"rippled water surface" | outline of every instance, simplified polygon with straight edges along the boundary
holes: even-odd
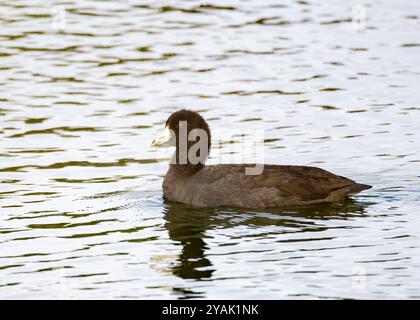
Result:
[[[420,298],[420,195],[419,189],[420,141],[420,2],[376,0],[368,1],[207,1],[0,1],[0,298],[270,298]],[[210,163],[232,162],[228,155],[237,155],[240,162],[254,161],[250,147],[232,151],[229,136],[234,128],[252,136],[256,130],[264,129],[264,158],[266,163],[314,165],[374,186],[347,203],[296,209],[253,211],[230,208],[195,209],[162,201],[161,185],[170,153],[149,147],[169,114],[183,106],[200,112],[208,120],[215,140],[226,141],[215,145]],[[361,9],[356,4],[364,4],[367,22],[352,23],[351,17]]]

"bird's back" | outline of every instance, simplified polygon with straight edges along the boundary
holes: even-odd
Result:
[[[264,165],[262,173],[257,175],[246,175],[246,168],[253,168],[256,164],[221,164],[205,166],[192,176],[181,180],[174,179],[168,172],[164,182],[164,196],[170,200],[189,204],[201,207],[224,206],[236,206],[252,208],[280,207],[282,206],[341,201],[352,195],[371,187],[354,182],[354,181],[319,168],[306,166],[274,165]]]

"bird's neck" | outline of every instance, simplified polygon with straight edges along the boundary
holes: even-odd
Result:
[[[170,163],[169,171],[171,174],[187,178],[192,176],[202,169],[204,166],[204,164],[195,164],[197,165],[189,164],[174,164]]]
[[[203,168],[205,164],[204,163],[207,157],[201,158],[199,162],[198,159],[189,159],[188,154],[189,147],[187,150],[183,151],[179,148],[177,148],[170,162],[170,166],[169,171],[174,174],[186,177],[193,175]]]

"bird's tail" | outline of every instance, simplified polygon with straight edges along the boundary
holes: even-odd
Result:
[[[358,193],[364,190],[366,190],[372,188],[372,186],[365,184],[356,183],[352,185],[349,190],[350,191],[349,195],[353,195]]]
[[[330,195],[326,198],[326,202],[327,201],[333,202],[342,201],[364,190],[372,188],[372,186],[364,184],[357,183],[353,183],[353,184],[337,189],[330,193]]]

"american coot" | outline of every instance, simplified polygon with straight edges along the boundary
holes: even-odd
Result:
[[[349,197],[371,187],[315,167],[284,165],[263,165],[262,173],[254,175],[247,174],[247,168],[255,167],[255,164],[228,164],[208,165],[204,164],[211,146],[210,131],[207,123],[198,113],[183,109],[172,114],[166,121],[164,133],[152,142],[152,146],[175,146],[176,150],[164,179],[163,184],[164,197],[170,201],[179,202],[198,207],[234,206],[249,208],[260,208],[279,207],[329,202],[339,202],[345,200]]]

